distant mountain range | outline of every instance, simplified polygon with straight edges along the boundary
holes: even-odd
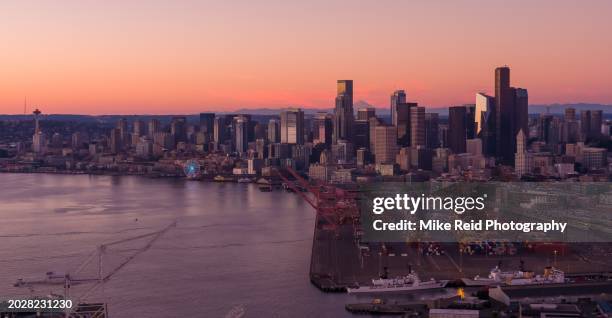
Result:
[[[71,121],[108,122],[115,122],[117,118],[138,119],[146,120],[150,118],[157,118],[163,121],[168,121],[173,115],[85,115],[63,114],[43,114],[43,118],[50,120]],[[573,104],[529,105],[529,114],[536,114],[547,113],[556,114],[563,114],[565,109],[570,107],[576,109],[577,116],[581,110],[603,110],[605,118],[612,118],[612,105],[580,103]],[[280,112],[290,108],[257,108],[255,109],[240,109],[229,112],[215,112],[219,114],[251,114],[255,116],[262,117],[277,116]],[[382,117],[389,117],[389,107],[377,107],[361,100],[354,103],[354,109],[374,107],[378,115]],[[333,108],[302,108],[306,115],[312,115],[321,112],[333,113]],[[20,120],[31,119],[32,115],[4,115],[0,114],[0,120]],[[448,116],[448,107],[426,107],[426,111],[430,113],[438,113],[442,116]],[[181,116],[187,116],[189,121],[197,121],[198,114],[190,114]]]
[[[556,114],[563,114],[566,108],[575,108],[578,115],[581,110],[601,110],[608,115],[612,115],[612,105],[581,103],[576,103],[574,104],[539,104],[529,105],[529,114],[536,114],[547,113]],[[259,108],[261,109],[241,109],[230,113],[247,113],[261,115],[276,115],[281,111],[289,108],[279,109]],[[389,116],[389,106],[381,107],[375,106],[364,101],[361,100],[354,103],[354,108],[357,109],[372,107],[376,108],[377,114]],[[438,113],[442,115],[448,115],[448,107],[426,107],[426,111],[430,113]],[[310,108],[303,108],[305,114],[314,114],[318,112],[333,112],[332,108],[327,109],[323,108],[316,109]]]

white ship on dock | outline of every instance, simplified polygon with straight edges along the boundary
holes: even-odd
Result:
[[[427,281],[421,281],[416,273],[412,272],[408,275],[394,278],[386,278],[372,279],[372,285],[368,286],[360,286],[352,288],[347,288],[347,292],[351,294],[364,293],[391,293],[389,292],[401,293],[437,289],[441,289],[447,286],[448,281],[438,281],[433,278]]]
[[[504,272],[497,266],[490,271],[488,278],[482,278],[477,276],[473,279],[463,278],[462,280],[465,285],[469,287],[474,286],[498,286],[503,285],[507,286],[528,285],[548,284],[555,283],[566,283],[564,272],[553,267],[546,267],[544,271],[543,275],[536,275],[531,271],[522,271],[522,270],[511,272]]]

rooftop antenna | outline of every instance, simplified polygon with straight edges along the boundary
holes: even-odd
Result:
[[[24,107],[23,112],[24,110],[24,115],[28,114],[27,113],[27,97],[24,96]]]

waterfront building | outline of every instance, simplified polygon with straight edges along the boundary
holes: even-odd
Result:
[[[252,158],[247,160],[247,174],[252,175],[256,175],[261,174],[261,170],[264,166],[264,160],[257,158]]]
[[[315,180],[325,181],[325,182],[329,181],[331,177],[332,167],[322,163],[318,164],[311,164],[308,169],[308,175],[310,179]]]
[[[584,168],[588,171],[595,170],[603,168],[607,165],[607,152],[605,148],[585,147],[581,150],[582,154],[582,164]]]
[[[153,142],[147,137],[143,137],[145,136],[139,138],[139,140],[136,145],[136,156],[144,159],[148,159],[152,157],[153,153]]]
[[[330,180],[330,183],[337,184],[342,184],[351,183],[353,180],[353,169],[337,169],[332,172]]]
[[[153,141],[153,152],[155,156],[162,156],[166,151],[170,151],[175,149],[175,141],[174,137],[171,133],[165,132],[158,132],[154,134]]]

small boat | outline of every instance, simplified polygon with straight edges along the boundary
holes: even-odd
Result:
[[[250,178],[244,177],[245,178],[240,178],[236,181],[239,183],[251,183],[254,181]]]

